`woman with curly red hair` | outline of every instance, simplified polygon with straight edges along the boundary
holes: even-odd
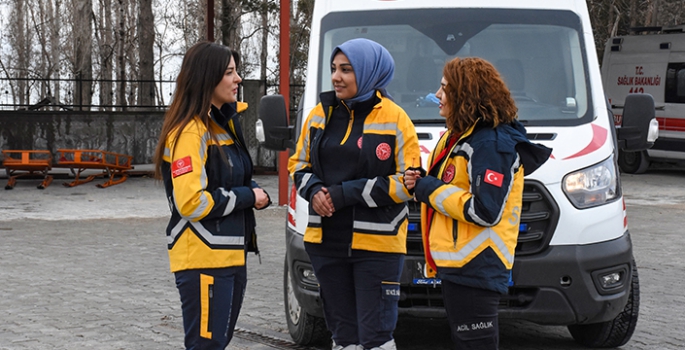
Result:
[[[446,118],[447,131],[441,138],[429,159],[429,169],[423,177],[418,170],[408,170],[405,174],[405,184],[409,189],[413,189],[417,200],[422,202],[421,217],[427,277],[436,276],[441,280],[443,296],[453,339],[457,349],[473,349],[486,350],[498,348],[498,306],[501,294],[507,293],[517,240],[521,210],[524,176],[534,171],[545,162],[551,153],[550,148],[528,142],[525,129],[517,120],[517,108],[509,91],[496,69],[488,61],[478,58],[455,58],[446,64],[436,97],[440,99],[440,115]]]

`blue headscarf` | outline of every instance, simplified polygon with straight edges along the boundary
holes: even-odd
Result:
[[[333,49],[330,60],[332,64],[335,55],[339,52],[345,54],[349,60],[355,73],[358,92],[353,98],[346,100],[346,102],[355,102],[367,100],[373,96],[376,90],[379,90],[383,96],[391,98],[385,88],[390,82],[394,75],[394,60],[388,51],[381,45],[371,40],[362,38],[358,38],[349,40]]]

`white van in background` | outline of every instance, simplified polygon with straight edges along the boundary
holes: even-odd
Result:
[[[639,284],[616,161],[619,148],[640,152],[650,146],[647,136],[654,113],[653,101],[649,95],[635,95],[626,99],[623,127],[616,129],[604,94],[586,0],[491,0],[469,1],[437,0],[316,0],[310,38],[306,86],[293,127],[287,124],[285,104],[282,96],[265,96],[260,103],[257,137],[266,148],[281,150],[293,147],[304,119],[317,104],[319,92],[331,90],[330,57],[333,48],[349,39],[363,37],[384,44],[396,62],[395,75],[387,90],[412,119],[418,135],[424,162],[446,126],[431,95],[438,89],[444,63],[455,57],[477,56],[492,62],[502,74],[519,107],[519,119],[526,127],[530,139],[553,149],[552,157],[539,169],[525,178],[522,215],[509,293],[501,298],[500,317],[528,320],[539,324],[566,325],[577,342],[592,347],[615,347],[626,343],[633,334],[639,313]],[[317,280],[302,242],[308,215],[308,202],[297,195],[293,185],[290,194],[285,234],[287,247],[284,268],[285,315],[291,336],[299,344],[330,342],[330,335],[326,332]],[[418,203],[409,202],[409,227],[405,265],[401,280],[400,315],[419,317],[445,317],[439,281],[425,278]]]
[[[655,100],[656,114],[659,125],[659,137],[652,148],[637,152],[621,152],[619,156],[619,165],[622,171],[629,173],[644,173],[652,161],[685,162],[685,24],[673,27],[653,27],[643,28],[647,33],[641,32],[631,35],[613,37],[608,40],[605,46],[602,67],[602,73],[605,92],[618,123],[620,124],[625,97],[630,94],[651,94]]]

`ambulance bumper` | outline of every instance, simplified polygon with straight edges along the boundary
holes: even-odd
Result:
[[[633,254],[629,231],[621,237],[612,241],[588,245],[568,246],[551,246],[542,253],[532,256],[517,257],[514,264],[513,275],[513,282],[508,295],[502,297],[500,313],[501,318],[525,319],[540,324],[561,325],[597,323],[614,319],[624,308],[629,296],[631,283]],[[602,282],[603,277],[614,274],[622,277],[618,282],[608,285]]]

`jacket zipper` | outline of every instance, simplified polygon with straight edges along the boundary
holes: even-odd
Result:
[[[354,111],[348,108],[348,112],[350,113],[350,118],[348,123],[348,127],[346,133],[340,143],[340,145],[342,145],[346,142],[350,135],[352,130],[354,119]]]
[[[453,220],[453,231],[452,229],[454,249],[456,250],[457,248],[458,227],[458,222],[457,220]]]

